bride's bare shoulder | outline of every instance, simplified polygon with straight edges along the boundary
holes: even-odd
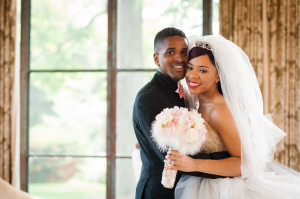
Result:
[[[211,110],[210,119],[212,125],[217,129],[223,129],[226,125],[226,127],[234,125],[234,123],[232,115],[225,102],[225,100],[223,100],[213,106],[213,109]]]

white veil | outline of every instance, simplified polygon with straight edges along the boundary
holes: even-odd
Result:
[[[226,39],[221,36],[211,36],[202,36],[193,38],[190,42],[189,46],[189,50],[196,46],[211,49],[215,59],[215,64],[220,77],[221,86],[226,103],[234,119],[241,141],[241,145],[242,159],[241,163],[242,177],[247,178],[265,172],[267,163],[273,160],[273,156],[275,151],[276,143],[284,137],[286,134],[263,115],[263,102],[261,93],[255,73],[247,56],[237,45]]]

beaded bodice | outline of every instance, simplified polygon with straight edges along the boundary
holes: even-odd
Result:
[[[226,147],[223,142],[218,132],[214,131],[210,125],[206,122],[205,121],[205,125],[207,129],[207,132],[206,139],[202,146],[201,151],[201,152],[206,153],[219,152],[223,151],[227,151]]]

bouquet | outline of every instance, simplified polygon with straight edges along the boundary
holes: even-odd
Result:
[[[152,137],[157,144],[159,149],[163,152],[170,150],[176,150],[180,153],[186,155],[193,155],[199,152],[201,148],[202,144],[205,140],[207,131],[204,124],[204,120],[198,112],[192,112],[185,108],[175,106],[174,108],[168,108],[164,109],[161,113],[157,115],[155,120],[152,124]],[[167,188],[173,188],[176,177],[177,171],[175,170],[164,169],[162,176],[162,184]]]

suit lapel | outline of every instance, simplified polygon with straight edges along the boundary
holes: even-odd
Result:
[[[154,75],[153,80],[158,82],[159,85],[165,93],[167,97],[172,104],[169,105],[172,106],[184,106],[184,100],[182,99],[180,99],[179,94],[175,92],[177,88],[177,86],[175,83],[171,82],[172,81],[166,78],[168,77],[162,77],[162,74],[157,74],[160,72],[158,72]]]

